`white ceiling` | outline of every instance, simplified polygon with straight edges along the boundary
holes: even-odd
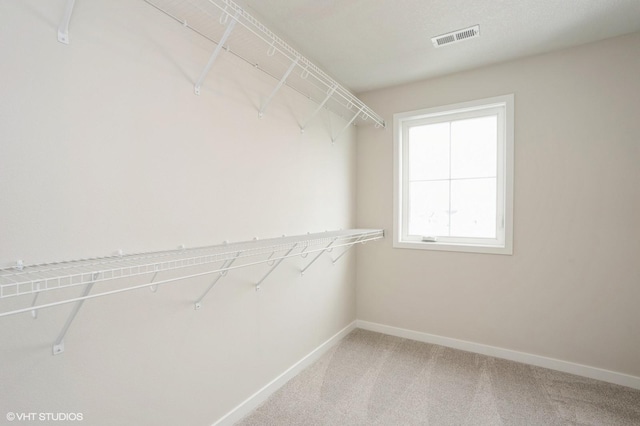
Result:
[[[490,64],[578,45],[633,32],[640,31],[640,0],[237,0],[240,4],[307,57],[353,91],[359,92],[447,74]],[[431,37],[471,26],[480,24],[481,37],[435,49],[432,44]]]

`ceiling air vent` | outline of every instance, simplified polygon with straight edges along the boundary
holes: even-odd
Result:
[[[473,38],[479,37],[480,33],[479,28],[479,24],[475,26],[471,27],[444,34],[431,38],[433,45],[437,48],[449,44],[451,44],[466,40]]]

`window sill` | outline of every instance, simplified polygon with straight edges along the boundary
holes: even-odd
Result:
[[[473,245],[475,244],[457,244],[433,242],[411,241],[400,241],[394,240],[393,244],[393,248],[424,250],[445,251],[475,253],[488,254],[513,255],[513,250],[511,246]]]

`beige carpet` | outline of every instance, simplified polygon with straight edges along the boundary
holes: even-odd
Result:
[[[315,363],[291,380],[262,405],[238,424],[243,426],[258,425],[504,425],[640,425],[640,391],[532,366],[357,329]]]

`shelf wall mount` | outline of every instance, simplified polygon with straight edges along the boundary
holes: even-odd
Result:
[[[285,83],[287,79],[297,64],[300,58],[296,58],[291,64],[281,79],[271,93],[263,103],[259,112],[259,117],[263,117],[264,112],[265,112],[267,107],[275,95],[281,88]]]
[[[202,306],[202,301],[211,290],[217,283],[220,279],[227,275],[228,271],[231,266],[235,261],[240,254],[239,251],[236,256],[232,259],[225,260],[221,268],[222,269],[219,274],[210,284],[204,292],[198,299],[194,304],[194,309],[199,310]]]
[[[220,41],[217,45],[209,59],[208,63],[206,65],[194,87],[194,91],[196,95],[201,95],[201,87],[207,75],[217,58],[235,27],[238,17],[238,13],[236,13],[232,20],[227,24],[226,29]],[[187,25],[185,20],[184,26],[188,26]],[[225,22],[228,22],[228,18]]]
[[[62,329],[53,345],[52,351],[54,356],[60,354],[64,351],[64,338],[83,304],[86,299],[81,299],[76,302]],[[100,272],[95,272],[93,275],[93,281],[87,284],[84,289],[82,295],[84,297],[88,296],[100,274]]]
[[[58,28],[58,41],[64,44],[69,44],[69,26],[75,3],[75,0],[67,0],[66,6],[62,20]]]

